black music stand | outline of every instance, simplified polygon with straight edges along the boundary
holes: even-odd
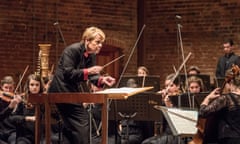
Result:
[[[199,109],[201,104],[204,99],[209,93],[207,92],[203,92],[201,93],[194,94],[188,93],[190,94],[186,93],[180,95],[174,96],[169,96],[170,99],[174,106],[179,107],[187,108],[191,108],[195,109],[195,108]]]
[[[121,112],[122,114],[129,115],[136,113],[136,114],[137,115],[130,119],[138,122],[136,123],[140,123],[144,131],[144,138],[151,137],[154,133],[154,121],[158,122],[158,126],[161,127],[163,116],[162,117],[162,112],[155,109],[154,110],[154,105],[161,105],[162,103],[161,99],[162,101],[161,95],[156,94],[156,93],[149,92],[145,92],[143,93],[128,97],[128,99],[124,100],[115,100],[113,105],[110,106],[109,117],[109,121],[115,120],[116,122],[124,119],[119,114],[115,114]]]
[[[116,113],[122,112],[120,113],[125,114],[132,114],[136,112],[137,112],[137,115],[131,119],[134,119],[132,120],[145,121],[159,121],[161,118],[161,113],[152,107],[155,105],[161,105],[162,103],[161,99],[162,101],[161,95],[159,95],[156,93],[149,92],[145,92],[143,93],[128,97],[128,99],[124,100],[116,100]],[[110,120],[114,120],[114,110],[113,112],[114,106],[112,105],[111,104],[109,114],[109,118]],[[122,118],[118,115],[116,116],[117,120],[121,120]]]

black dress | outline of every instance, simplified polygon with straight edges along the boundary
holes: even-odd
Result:
[[[216,113],[217,111],[218,115],[218,139],[220,144],[227,144],[240,143],[240,95],[235,94],[233,93],[229,93],[231,94],[223,95],[215,99],[208,105],[201,105],[199,112],[199,116],[206,118]]]

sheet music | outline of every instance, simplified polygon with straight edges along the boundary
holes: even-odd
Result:
[[[197,126],[196,128],[198,117],[198,112],[194,110],[185,110],[174,108],[162,108],[164,115],[168,122],[174,135],[180,135],[182,136],[189,135],[187,136],[196,134],[197,130]]]

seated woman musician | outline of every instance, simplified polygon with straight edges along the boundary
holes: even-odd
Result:
[[[226,94],[222,94],[221,92],[221,88],[217,88],[212,91],[203,101],[200,108],[199,112],[199,116],[202,117],[207,118],[214,114],[218,113],[218,140],[219,144],[239,144],[240,142],[240,71],[238,67],[237,65],[235,68],[232,68],[226,71],[226,78],[225,82],[229,83],[230,92]]]
[[[176,78],[173,80],[171,79],[173,79],[175,75],[174,73],[172,74],[171,74],[166,77],[164,85],[165,85],[165,89],[162,90],[158,92],[158,93],[162,95],[162,99],[164,103],[163,104],[168,107],[173,107],[173,105],[169,98],[169,96],[173,96],[180,95],[182,93],[180,89],[180,82],[178,78]]]
[[[19,104],[15,112],[14,111],[15,114],[10,117],[10,118],[14,124],[15,122],[16,130],[16,139],[17,143],[22,144],[30,144],[34,143],[34,139],[35,135],[34,136],[35,130],[35,111],[34,106],[28,103],[27,104],[28,95],[31,94],[35,94],[42,93],[44,89],[40,75],[39,75],[32,74],[28,76],[25,86],[25,94],[23,97],[23,102]]]
[[[205,91],[204,88],[203,82],[202,79],[196,76],[190,76],[189,78],[188,76],[187,83],[188,87],[187,89],[189,92],[194,94],[195,93],[199,93]]]
[[[158,92],[158,93],[162,95],[163,105],[167,107],[174,107],[173,103],[170,101],[169,96],[175,96],[181,94],[180,85],[179,79],[177,78],[173,80],[173,79],[175,76],[175,74],[171,74],[167,76],[164,83],[165,84],[165,88],[162,90]],[[141,143],[144,144],[179,144],[183,143],[181,140],[180,143],[178,137],[173,135],[171,130],[166,120],[167,119],[163,119],[162,129],[160,135],[151,137],[146,139]]]
[[[149,73],[148,69],[144,66],[140,66],[139,68],[138,66],[137,72],[137,76],[142,77],[140,76],[145,76],[149,75]]]

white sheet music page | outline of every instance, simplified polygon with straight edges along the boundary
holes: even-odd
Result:
[[[173,124],[174,125],[178,135],[192,135],[196,134],[197,130],[196,123],[197,125],[198,116],[198,112],[193,110],[184,110],[180,109],[170,108],[169,110],[168,108],[168,113],[171,120],[172,120]]]

